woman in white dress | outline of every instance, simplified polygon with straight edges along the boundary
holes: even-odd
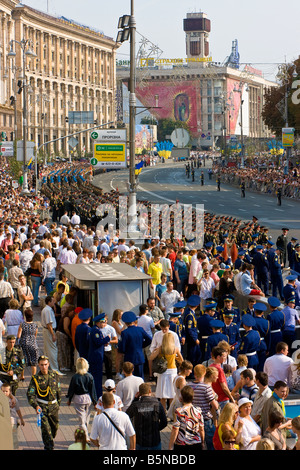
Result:
[[[161,374],[157,374],[157,382],[155,394],[156,397],[159,398],[165,410],[166,410],[166,404],[167,400],[172,400],[175,396],[173,381],[177,374],[176,360],[180,363],[184,360],[181,354],[179,349],[175,347],[175,342],[173,333],[168,332],[163,335],[162,343],[161,346],[155,349],[149,357],[149,361],[153,361],[158,355],[159,357],[163,356],[167,361],[167,370]]]
[[[24,318],[23,314],[19,308],[19,304],[18,300],[14,299],[11,299],[9,303],[9,309],[6,310],[4,315],[3,317],[3,321],[6,327],[6,334],[9,335],[13,335],[17,337],[17,335],[19,328],[20,324],[24,322]]]
[[[241,435],[239,443],[240,447],[240,450],[256,450],[257,442],[261,440],[261,430],[260,428],[251,416],[252,405],[253,403],[252,401],[245,397],[238,400],[239,415],[235,421],[234,427],[237,431],[239,427],[239,423],[243,423],[241,430]]]
[[[186,378],[190,376],[193,371],[193,365],[190,361],[184,360],[180,365],[178,369],[178,375],[176,375],[173,381],[173,384],[175,396],[168,410],[167,417],[174,421],[175,419],[175,409],[182,406],[181,395],[181,390],[187,383]]]

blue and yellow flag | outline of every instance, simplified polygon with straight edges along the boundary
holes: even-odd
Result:
[[[31,170],[33,161],[32,158],[31,158],[28,163],[27,167],[30,171]]]
[[[135,165],[135,175],[139,175],[141,172],[142,168],[144,165],[144,161],[141,161]]]

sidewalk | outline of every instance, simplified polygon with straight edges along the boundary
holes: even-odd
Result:
[[[26,394],[31,377],[31,371],[30,367],[26,367],[25,372],[25,381],[20,383],[19,387],[16,393],[16,398],[18,399],[22,414],[25,422],[25,426],[19,426],[18,430],[19,446],[19,450],[43,450],[43,444],[41,436],[41,431],[37,424],[37,416],[33,408],[28,405]],[[74,442],[74,432],[78,424],[77,416],[72,405],[67,407],[67,402],[66,395],[71,378],[74,372],[67,372],[66,375],[61,377],[62,399],[59,416],[60,420],[58,433],[55,439],[55,450],[67,450],[69,445]],[[37,339],[39,350],[39,354],[43,354],[43,346],[42,329],[40,321],[40,316],[41,308],[34,306],[34,320],[38,325],[38,332]],[[162,450],[167,450],[168,446],[171,428],[170,424],[161,432],[162,446]],[[151,382],[153,391],[155,391],[155,383]],[[90,422],[91,427],[94,414],[93,411]],[[91,445],[91,450],[97,450],[97,448]],[[103,384],[107,378],[104,375]],[[146,375],[145,383],[148,377]]]

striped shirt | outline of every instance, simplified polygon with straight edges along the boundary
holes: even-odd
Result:
[[[194,394],[193,405],[201,409],[203,416],[203,420],[211,419],[213,418],[210,407],[210,403],[216,398],[216,396],[210,384],[207,384],[203,382],[199,382],[197,383],[193,382],[188,384],[193,388]]]

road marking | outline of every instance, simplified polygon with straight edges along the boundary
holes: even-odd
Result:
[[[243,211],[246,212],[246,210],[244,209],[239,209],[239,211]]]
[[[257,204],[253,204],[255,205],[254,206],[259,207],[261,206]]]
[[[274,209],[277,211],[282,211],[283,212],[285,210],[279,209]]]
[[[220,204],[218,205],[224,207],[224,205],[222,204]]]

